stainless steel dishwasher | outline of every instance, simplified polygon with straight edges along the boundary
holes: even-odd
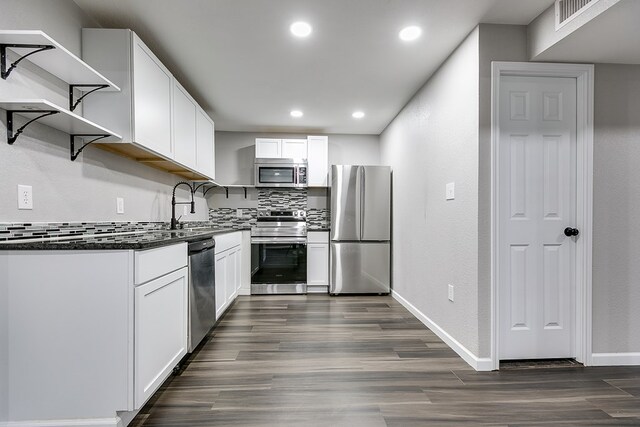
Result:
[[[215,241],[212,236],[206,239],[193,242],[188,244],[189,286],[189,294],[188,349],[190,353],[194,350],[207,334],[215,323],[216,319],[215,288],[215,257],[214,253]]]

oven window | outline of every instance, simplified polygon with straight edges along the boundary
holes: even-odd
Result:
[[[259,167],[259,183],[282,183],[291,184],[295,183],[294,180],[294,167]]]
[[[307,279],[306,248],[306,244],[288,243],[252,243],[252,284],[283,284],[306,283]]]

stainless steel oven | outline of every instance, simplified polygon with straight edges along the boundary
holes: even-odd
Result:
[[[265,158],[257,158],[254,165],[255,183],[255,187],[285,187],[302,188],[307,187],[307,175],[308,165],[306,159],[287,159]]]
[[[307,238],[306,215],[304,211],[265,211],[261,210],[258,214],[257,221],[251,232],[251,294],[304,294],[307,290]]]

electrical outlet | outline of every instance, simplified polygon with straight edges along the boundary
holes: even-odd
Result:
[[[455,183],[453,182],[446,184],[446,200],[454,200],[455,198]]]
[[[33,210],[33,197],[32,186],[24,185],[18,185],[18,209],[23,210]]]
[[[453,302],[454,300],[454,286],[450,284],[448,286],[448,299]]]
[[[183,215],[185,215],[185,216],[189,214],[189,209],[188,205],[184,205],[183,208]]]
[[[119,214],[124,214],[124,199],[120,197],[117,197],[116,200],[116,213]]]
[[[242,218],[243,216],[243,212],[242,208],[237,208],[236,210],[236,214],[237,218]]]

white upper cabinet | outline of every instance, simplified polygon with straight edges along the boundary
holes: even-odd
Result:
[[[196,168],[196,156],[197,104],[180,84],[174,78],[173,85],[173,113],[174,159],[184,165],[192,168]]]
[[[212,179],[215,167],[213,147],[213,123],[184,88],[179,84],[169,71],[135,33],[127,29],[82,29],[83,60],[100,70],[122,89],[119,93],[95,93],[83,100],[83,113],[86,118],[95,118],[122,135],[122,143],[100,144],[110,150],[138,160],[150,166],[172,172],[188,179]]]
[[[263,138],[256,138],[255,147],[255,158],[278,158],[301,159],[307,159],[308,163],[308,186],[313,187],[326,187],[328,184],[328,136],[309,136],[305,139],[285,139]]]
[[[133,51],[133,61],[132,65],[134,110],[133,121],[133,140],[167,157],[172,157],[171,124],[172,75],[136,35],[132,33]]]
[[[328,186],[328,136],[308,136],[307,140],[308,152],[308,186],[312,187],[316,186],[320,187],[324,187]]]
[[[307,159],[307,139],[285,139],[263,138],[256,138],[255,149],[256,147],[255,156],[257,158],[280,158]]]
[[[197,154],[196,165],[198,171],[199,171],[211,179],[215,179],[215,127],[214,123],[204,111],[199,106],[196,112],[196,156]]]
[[[282,158],[282,139],[262,138],[256,138],[255,149],[256,147],[255,156],[257,158]]]
[[[282,152],[281,157],[284,158],[303,159],[307,159],[307,139],[283,139],[281,145],[282,143]]]

